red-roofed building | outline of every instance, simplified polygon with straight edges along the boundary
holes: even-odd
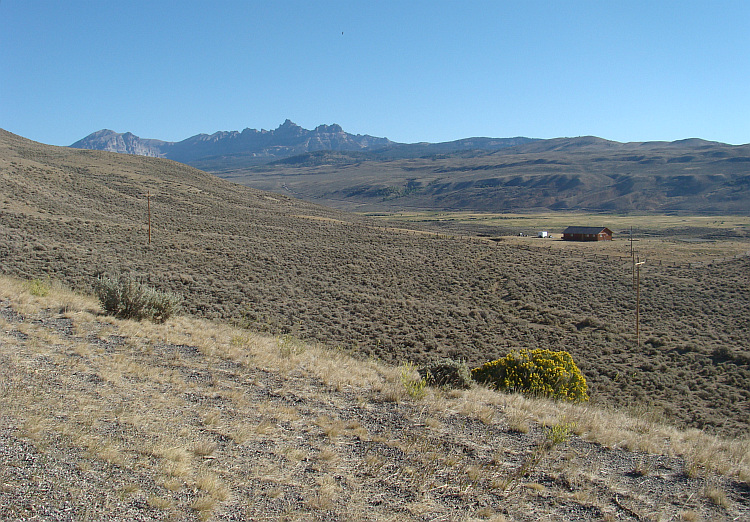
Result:
[[[595,241],[612,240],[612,232],[609,228],[603,227],[590,227],[570,226],[563,231],[563,240],[576,241]]]

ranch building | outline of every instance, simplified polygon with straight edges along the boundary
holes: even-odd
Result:
[[[612,231],[606,227],[592,227],[570,226],[563,231],[563,240],[576,241],[595,241],[612,240]]]

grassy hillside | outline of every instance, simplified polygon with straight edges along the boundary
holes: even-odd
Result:
[[[493,152],[477,150],[397,159],[371,154],[366,156],[343,153],[316,153],[288,159],[271,165],[251,167],[205,160],[200,167],[223,177],[256,188],[278,192],[340,208],[359,211],[454,210],[496,212],[555,210],[581,210],[630,212],[747,213],[750,206],[750,145],[735,146],[698,140],[683,140],[679,142],[617,143],[591,137],[542,140]]]
[[[115,319],[102,315],[96,300],[53,284],[0,277],[0,519],[5,520],[464,520],[742,520],[749,518],[750,444],[747,439],[724,440],[697,430],[679,431],[640,417],[585,405],[561,404],[493,392],[479,386],[466,390],[425,389],[422,396],[406,385],[417,378],[414,372],[282,336],[267,336],[221,323],[179,316],[160,325]]]
[[[503,356],[511,349],[539,347],[570,351],[588,379],[593,403],[647,410],[678,425],[698,427],[729,435],[747,434],[750,413],[750,303],[747,297],[748,258],[718,254],[723,261],[709,265],[692,263],[682,247],[691,244],[704,251],[706,242],[680,244],[679,256],[672,256],[667,241],[658,261],[644,266],[641,294],[642,347],[637,345],[634,333],[635,296],[627,241],[571,248],[561,242],[516,242],[466,238],[464,231],[419,231],[239,186],[171,161],[39,145],[2,131],[0,139],[0,270],[7,275],[63,281],[77,289],[90,289],[98,273],[129,273],[159,288],[182,295],[184,312],[209,319],[220,318],[250,329],[325,343],[356,355],[395,363],[406,360],[423,362],[447,356],[466,359],[472,366]],[[146,194],[151,192],[152,242],[148,243]],[[500,228],[487,224],[487,236]],[[708,225],[696,237],[706,239]],[[742,236],[731,241],[744,245]]]

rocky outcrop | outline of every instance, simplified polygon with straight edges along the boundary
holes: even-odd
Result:
[[[70,146],[74,148],[89,149],[131,154],[152,157],[164,157],[163,147],[169,142],[152,139],[142,139],[129,132],[123,133],[117,133],[111,130],[105,129],[96,132],[79,141]]]

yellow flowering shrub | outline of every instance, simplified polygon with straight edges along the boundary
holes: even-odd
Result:
[[[518,352],[514,351],[503,358],[488,362],[481,366],[472,370],[472,377],[475,381],[486,384],[501,391],[518,392],[533,396],[541,396],[571,402],[580,402],[588,400],[586,380],[568,352],[539,349],[530,350],[524,348]]]

